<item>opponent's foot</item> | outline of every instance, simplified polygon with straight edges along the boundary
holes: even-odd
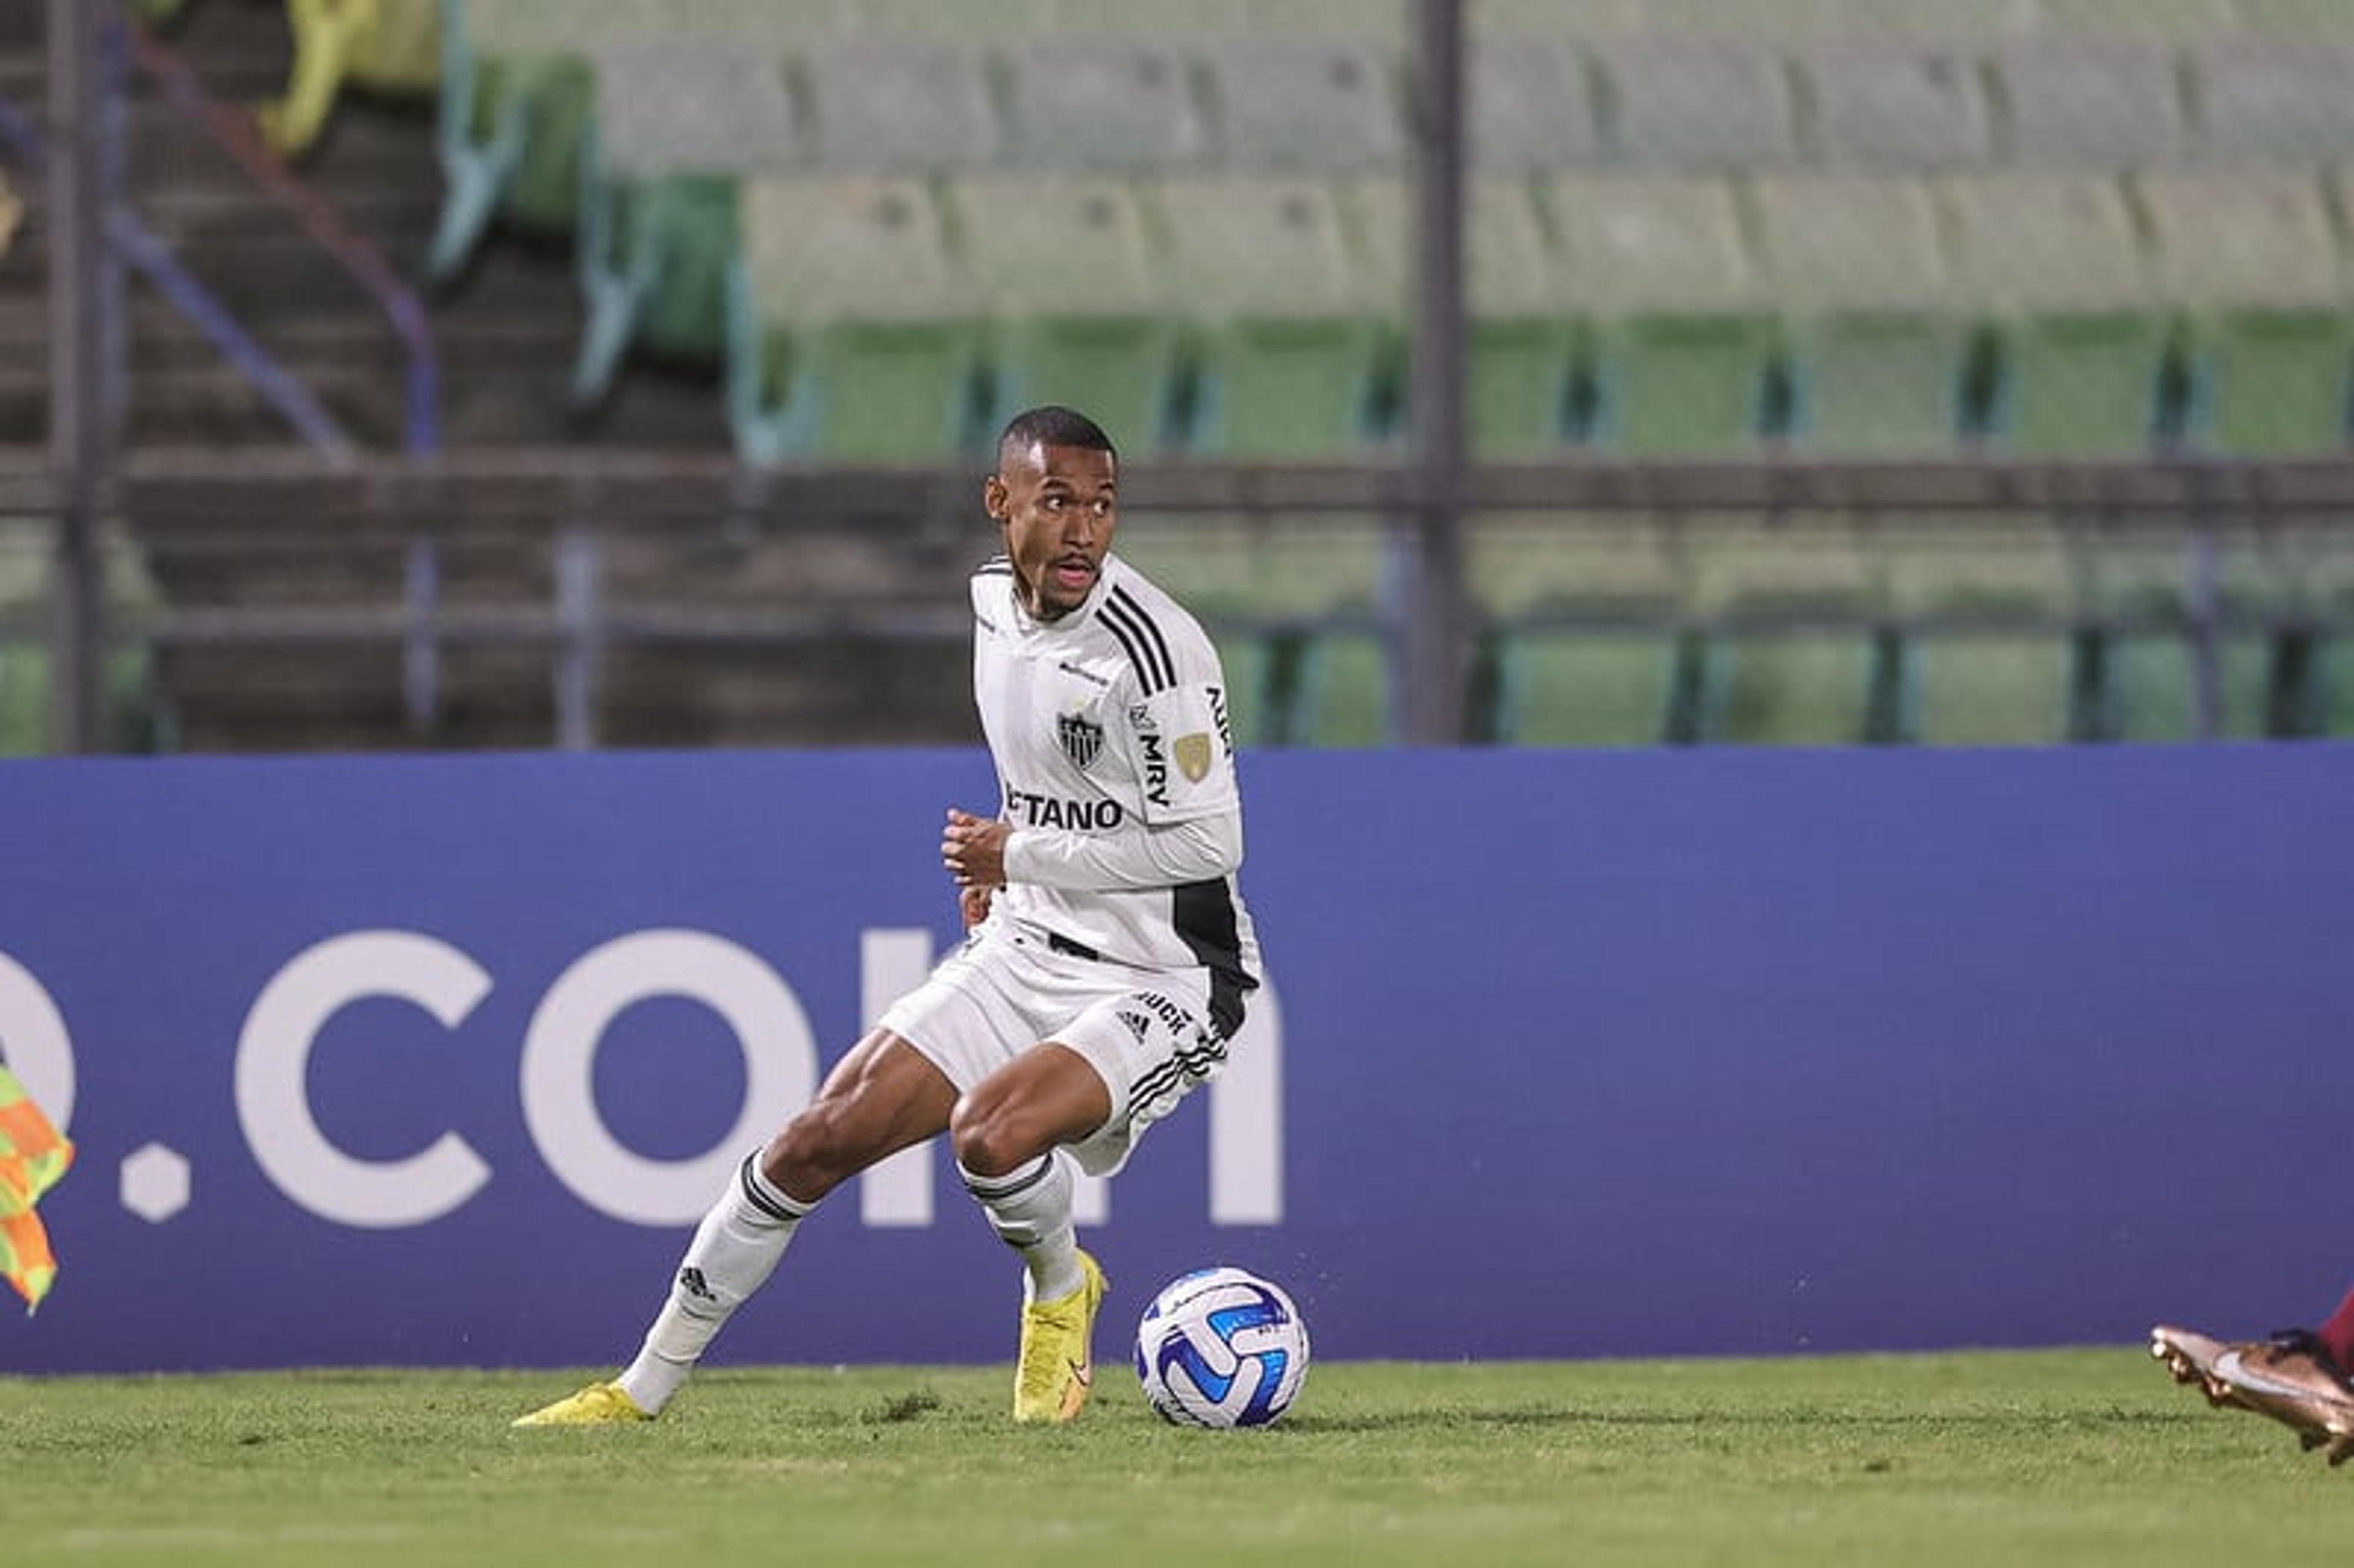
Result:
[[[1013,1418],[1018,1423],[1067,1423],[1077,1414],[1090,1393],[1093,1380],[1092,1331],[1108,1281],[1093,1258],[1082,1249],[1077,1256],[1085,1279],[1079,1289],[1052,1301],[1029,1303],[1023,1311]]]
[[[603,1382],[591,1384],[558,1401],[515,1419],[511,1425],[516,1427],[601,1425],[642,1422],[654,1419],[653,1414],[642,1409],[616,1382]]]
[[[2198,1384],[2212,1405],[2242,1408],[2263,1414],[2296,1430],[2306,1449],[2324,1448],[2333,1467],[2354,1457],[2354,1382],[2309,1332],[2290,1330],[2259,1341],[2225,1343],[2190,1330],[2161,1325],[2152,1330],[2151,1354],[2168,1364],[2179,1382]]]

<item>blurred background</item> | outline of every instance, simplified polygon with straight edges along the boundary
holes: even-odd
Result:
[[[1257,747],[2020,744],[2278,738],[2354,732],[2354,0],[13,0],[0,29],[0,753],[950,744],[972,741],[963,576],[993,545],[976,497],[993,429],[1024,405],[1065,400],[1097,416],[1129,460],[1120,549],[1204,615],[1224,649],[1239,738]]]

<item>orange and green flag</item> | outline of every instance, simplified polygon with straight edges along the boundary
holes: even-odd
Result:
[[[28,1302],[28,1311],[37,1308],[53,1283],[58,1267],[36,1207],[41,1196],[62,1177],[73,1160],[73,1146],[56,1128],[5,1065],[0,1065],[0,1274]]]

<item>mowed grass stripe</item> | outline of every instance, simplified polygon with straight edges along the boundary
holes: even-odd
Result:
[[[2207,1409],[2136,1349],[1741,1361],[1425,1364],[1320,1362],[1294,1414],[1263,1433],[1210,1434],[1163,1425],[1114,1362],[1082,1422],[1066,1430],[1014,1429],[1006,1368],[710,1369],[656,1425],[514,1432],[505,1423],[588,1374],[380,1371],[153,1378],[0,1379],[0,1528],[9,1561],[29,1563],[1398,1563],[2115,1564],[2345,1563],[2354,1552],[2354,1470],[2332,1472],[2270,1422]]]

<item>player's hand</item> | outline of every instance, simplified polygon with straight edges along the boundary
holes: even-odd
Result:
[[[1013,830],[1009,822],[981,819],[951,807],[948,811],[941,849],[944,866],[960,888],[991,889],[1004,884],[1004,846]]]
[[[959,889],[959,909],[964,929],[970,932],[987,918],[991,906],[994,889],[988,886],[969,886]]]

